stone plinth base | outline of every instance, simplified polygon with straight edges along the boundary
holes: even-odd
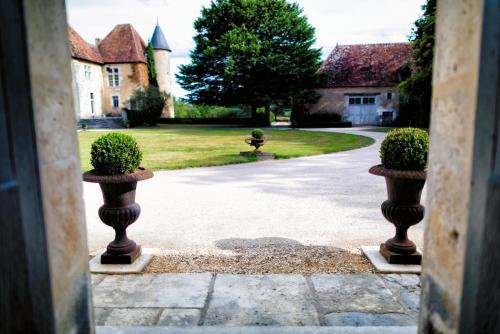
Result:
[[[129,264],[101,264],[101,257],[106,251],[105,249],[99,253],[93,258],[89,261],[90,273],[111,274],[127,274],[140,273],[151,261],[153,257],[153,254],[143,254],[138,257],[133,263]]]
[[[141,256],[141,246],[137,246],[135,250],[129,253],[121,255],[117,255],[109,254],[109,253],[105,251],[105,252],[101,254],[101,264],[115,264],[128,265],[132,264],[135,260]]]
[[[255,157],[258,161],[273,160],[275,159],[275,154],[271,153],[267,153],[259,151],[255,152],[256,151],[249,151],[247,152],[240,152],[241,157],[242,156],[249,157]]]
[[[364,254],[372,264],[375,268],[377,272],[382,273],[388,273],[411,274],[421,274],[421,265],[414,265],[394,264],[390,264],[384,257],[380,252],[379,247],[375,246],[361,246],[362,250]],[[421,250],[417,249],[420,254],[422,254]]]
[[[411,254],[402,255],[402,254],[395,253],[387,249],[386,244],[382,243],[379,250],[382,255],[387,261],[390,264],[413,265],[420,265],[422,260],[422,254],[417,251]]]

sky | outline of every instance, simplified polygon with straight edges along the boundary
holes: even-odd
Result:
[[[179,65],[189,63],[189,51],[194,48],[193,37],[195,33],[193,22],[199,16],[201,8],[210,4],[210,0],[66,0],[68,22],[85,40],[93,44],[96,38],[104,38],[116,24],[131,23],[146,42],[151,38],[157,19],[172,50],[171,59],[172,72],[177,74]],[[324,59],[336,44],[349,44],[395,42],[403,42],[407,41],[415,20],[419,17],[424,0],[295,0],[303,9],[311,25],[316,28],[317,47],[321,47]],[[172,79],[174,96],[183,97],[187,93],[176,83],[174,75]]]

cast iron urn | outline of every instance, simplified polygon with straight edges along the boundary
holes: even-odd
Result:
[[[148,179],[153,178],[153,172],[143,168],[138,168],[134,173],[117,175],[99,175],[91,171],[83,174],[83,180],[87,182],[99,183],[103,196],[104,203],[99,209],[98,213],[101,220],[107,225],[112,227],[115,231],[115,239],[109,243],[106,250],[101,256],[101,264],[132,264],[141,254],[141,247],[132,240],[128,239],[126,230],[128,226],[135,222],[138,218],[141,210],[139,205],[135,201],[137,182]]]
[[[260,148],[262,146],[267,142],[267,138],[258,138],[250,137],[245,139],[245,142],[251,146],[254,146],[255,148],[255,152],[257,152]]]
[[[386,181],[388,199],[382,203],[381,208],[382,213],[387,220],[395,225],[396,231],[395,236],[380,245],[380,252],[390,264],[421,264],[422,255],[417,250],[416,245],[408,237],[407,232],[410,227],[420,222],[424,218],[425,208],[420,203],[421,195],[426,179],[426,171],[397,170],[388,169],[381,165],[377,165],[370,168],[369,172],[375,175],[384,176]]]

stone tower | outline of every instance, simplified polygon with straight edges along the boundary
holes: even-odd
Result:
[[[157,22],[151,41],[153,48],[156,72],[157,74],[157,80],[160,91],[163,91],[169,95],[166,105],[162,114],[162,117],[169,118],[174,118],[175,114],[174,113],[173,97],[171,87],[170,56],[171,50],[161,29]]]

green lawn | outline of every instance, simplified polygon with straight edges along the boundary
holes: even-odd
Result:
[[[250,162],[255,160],[255,158],[239,156],[239,152],[253,150],[250,146],[244,143],[244,139],[249,136],[250,129],[169,129],[161,125],[151,129],[123,130],[129,134],[135,137],[143,151],[143,166],[155,170],[221,165]],[[263,147],[263,151],[275,153],[281,159],[322,154],[349,150],[370,145],[375,141],[368,137],[346,134],[289,130],[265,130],[269,142]],[[79,136],[82,171],[90,170],[90,148],[93,140],[107,132],[99,131],[81,131]]]

